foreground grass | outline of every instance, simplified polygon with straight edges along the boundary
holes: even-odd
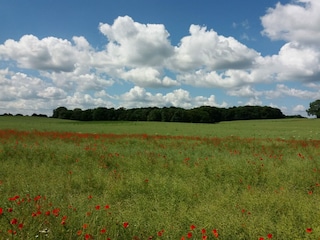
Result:
[[[1,161],[0,176],[0,239],[32,239],[36,237],[43,239],[212,239],[316,239],[320,237],[320,220],[319,201],[320,191],[319,140],[305,140],[267,138],[172,136],[137,134],[133,135],[97,134],[28,131],[0,130],[0,157]]]

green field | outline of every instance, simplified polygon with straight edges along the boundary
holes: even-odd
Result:
[[[189,239],[320,239],[320,161],[319,119],[293,119],[223,122],[216,124],[198,124],[143,122],[79,122],[46,118],[24,117],[0,117],[0,239]]]
[[[237,136],[242,137],[264,138],[307,139],[320,139],[320,119],[291,119],[269,120],[256,120],[240,121],[222,122],[215,124],[201,124],[162,122],[83,122],[48,118],[26,117],[6,117],[0,117],[0,129],[13,129],[30,131],[34,130],[45,131],[65,131],[78,132],[101,133],[112,133],[119,134],[128,133],[135,134],[166,135],[213,137]]]

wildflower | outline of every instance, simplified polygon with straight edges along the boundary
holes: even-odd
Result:
[[[262,237],[260,237],[259,240],[264,240],[264,238]]]
[[[270,232],[267,236],[268,239],[271,239],[273,236]]]
[[[17,232],[11,229],[10,228],[7,232],[9,233],[7,234],[15,235]]]
[[[215,229],[213,229],[212,232],[215,237],[218,238],[219,235],[217,230]]]
[[[164,232],[164,229],[160,230],[162,231],[158,231],[157,235],[160,236],[162,236]]]
[[[101,235],[102,234],[106,233],[106,229],[104,228],[100,230]]]
[[[17,195],[8,199],[10,200],[8,201],[14,201],[20,198],[20,197],[21,196]]]
[[[34,200],[36,202],[40,200],[41,198],[41,196],[39,195],[35,197]]]
[[[90,195],[89,194],[88,199],[92,199],[92,195]]]
[[[82,230],[78,230],[76,234],[79,236],[82,234]]]
[[[18,226],[18,227],[21,231],[24,226],[23,222],[22,224],[21,222]]]
[[[308,233],[312,233],[312,228],[307,228],[306,231]]]
[[[192,238],[192,232],[188,232],[187,237],[188,238]]]
[[[66,223],[67,216],[63,216],[61,221],[61,225],[65,225]]]
[[[53,215],[57,216],[55,217],[59,216],[60,209],[58,208],[56,208],[52,210]]]
[[[95,208],[96,210],[100,210],[100,205],[96,205]]]
[[[50,214],[50,211],[46,211],[45,214],[47,216],[51,215]]]
[[[124,228],[127,228],[129,224],[128,222],[124,222],[123,225]]]
[[[85,239],[93,239],[92,235],[88,234],[85,234]]]
[[[109,205],[104,205],[106,206],[103,208],[108,209],[111,207]]]
[[[207,240],[207,236],[205,235],[203,235],[202,238],[202,240]]]
[[[1,207],[0,209],[0,215],[4,214],[3,213],[3,209]]]
[[[14,218],[9,222],[13,225],[18,223],[16,222],[18,222],[16,218]]]
[[[84,229],[88,228],[88,224],[84,223],[86,224],[83,224],[82,228]]]
[[[190,230],[193,231],[196,227],[196,226],[192,224],[190,227]]]
[[[207,234],[206,233],[206,229],[202,228],[204,229],[201,229],[202,236],[203,235]]]
[[[11,212],[14,210],[12,208],[7,208],[9,209],[6,211]]]

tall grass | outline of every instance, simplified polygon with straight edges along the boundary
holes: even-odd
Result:
[[[0,239],[189,239],[316,239],[320,237],[320,214],[319,207],[320,185],[319,140],[307,140],[267,138],[180,136],[173,136],[138,134],[97,134],[58,132],[0,130]]]

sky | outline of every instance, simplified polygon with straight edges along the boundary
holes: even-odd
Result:
[[[71,109],[79,108],[83,110],[101,107],[113,108],[166,107],[174,106],[187,109],[202,106],[228,107],[250,105],[270,106],[278,108],[286,115],[305,115],[310,103],[320,98],[320,0],[314,0],[196,0],[119,0],[115,1],[97,0],[0,0],[0,114],[8,113],[30,115],[34,113],[52,115],[53,110],[61,106]]]

